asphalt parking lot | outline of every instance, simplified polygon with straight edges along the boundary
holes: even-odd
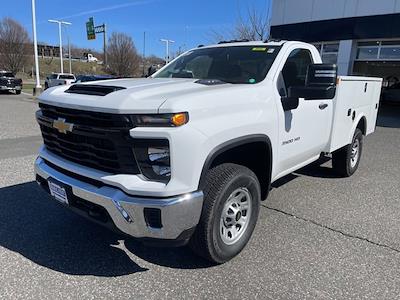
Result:
[[[399,299],[400,290],[400,107],[382,107],[376,133],[365,140],[365,146],[360,168],[353,178],[338,178],[333,175],[328,161],[305,168],[276,182],[268,199],[263,203],[260,218],[252,240],[239,257],[224,265],[212,266],[192,254],[187,248],[171,249],[149,248],[99,227],[62,208],[40,190],[34,181],[33,163],[42,138],[33,116],[37,105],[21,96],[0,94],[0,299],[99,299],[165,299],[191,298],[246,299],[351,299]]]

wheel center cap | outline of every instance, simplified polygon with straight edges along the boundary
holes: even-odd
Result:
[[[237,220],[235,221],[239,221],[240,217],[241,219],[242,213],[239,211],[236,215],[235,219]]]

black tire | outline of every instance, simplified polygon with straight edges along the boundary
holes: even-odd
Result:
[[[208,171],[201,187],[204,194],[204,200],[202,212],[199,223],[189,243],[189,245],[196,254],[216,264],[220,264],[228,261],[240,253],[246,245],[251,237],[257,221],[259,212],[261,196],[260,184],[255,174],[246,167],[229,163],[217,166]],[[247,216],[251,216],[247,220],[243,228],[243,232],[237,235],[238,240],[232,244],[227,244],[220,235],[220,229],[223,224],[222,214],[228,204],[228,199],[232,199],[233,192],[241,193],[245,193],[249,198],[248,202],[249,210],[241,210],[232,218],[233,222],[238,221],[237,216],[241,220]],[[235,229],[240,233],[241,226],[237,224],[228,228],[228,231]],[[240,226],[238,230],[236,226]]]
[[[334,152],[332,156],[332,163],[333,169],[335,173],[343,177],[350,177],[355,173],[358,168],[360,161],[362,153],[363,145],[363,135],[360,129],[357,128],[353,137],[352,143]],[[353,150],[356,144],[358,144],[358,152],[356,160],[352,159],[354,158]]]
[[[48,88],[48,83],[45,83],[45,89],[46,91],[49,87]]]
[[[21,94],[21,90],[17,90],[15,91],[16,95],[20,95]]]

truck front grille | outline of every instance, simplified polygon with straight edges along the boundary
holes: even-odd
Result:
[[[61,157],[78,164],[113,174],[139,174],[139,169],[136,162],[132,148],[132,140],[129,135],[129,130],[133,127],[124,115],[100,113],[63,108],[40,104],[41,110],[37,112],[37,119],[41,129],[43,139],[47,150]],[[67,122],[73,124],[72,132],[63,133],[53,127],[53,121],[63,119]]]

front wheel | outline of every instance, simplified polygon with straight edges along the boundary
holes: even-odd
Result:
[[[232,164],[223,164],[213,168],[207,173],[202,187],[204,194],[204,201],[203,208],[199,223],[194,234],[191,239],[189,245],[195,253],[205,258],[214,263],[223,263],[231,259],[240,253],[248,242],[253,232],[258,218],[261,195],[259,182],[255,174],[250,170],[243,166]]]
[[[16,95],[20,95],[21,94],[21,90],[17,90],[15,91]]]
[[[339,175],[345,177],[349,177],[355,173],[358,168],[360,161],[362,152],[363,144],[363,135],[360,129],[357,128],[353,137],[352,143],[340,149],[333,153],[332,158],[332,165],[335,172]]]

